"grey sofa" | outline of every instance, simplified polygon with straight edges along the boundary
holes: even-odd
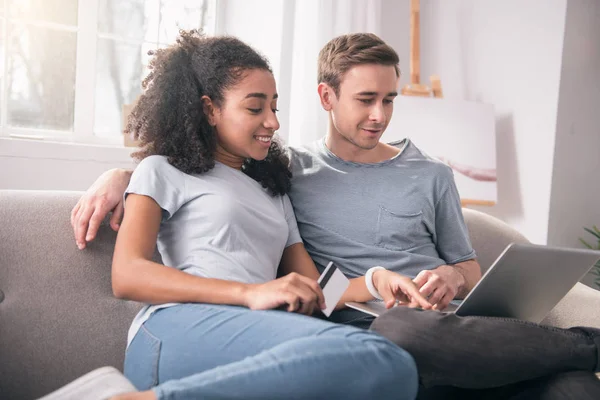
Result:
[[[33,399],[49,392],[85,373],[102,366],[111,365],[121,369],[123,361],[127,328],[141,304],[116,299],[112,295],[110,280],[110,267],[115,234],[106,224],[101,227],[97,239],[82,252],[76,248],[69,220],[70,211],[82,193],[75,192],[27,191],[0,191],[0,289],[4,294],[4,299],[0,304],[0,399]],[[483,268],[487,268],[509,242],[525,242],[525,238],[502,222],[485,214],[466,209],[464,213],[473,243]],[[547,318],[546,322],[556,326],[590,325],[600,327],[600,293],[578,283]]]

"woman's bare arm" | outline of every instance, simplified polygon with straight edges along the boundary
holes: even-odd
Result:
[[[216,279],[201,278],[151,261],[156,246],[156,242],[161,220],[162,211],[160,207],[152,198],[143,195],[129,194],[126,201],[127,209],[117,237],[112,267],[112,280],[113,292],[116,297],[154,304],[173,302],[198,302],[218,304],[245,305],[245,293],[247,285],[240,283]]]

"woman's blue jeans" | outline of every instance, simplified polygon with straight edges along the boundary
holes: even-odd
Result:
[[[125,360],[125,374],[139,390],[153,389],[158,399],[415,399],[418,388],[418,377],[414,361],[409,354],[377,333],[282,311],[252,311],[242,307],[200,304],[183,304],[156,311],[144,324],[128,347]]]

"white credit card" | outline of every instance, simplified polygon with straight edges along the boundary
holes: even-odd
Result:
[[[325,269],[319,278],[318,281],[324,295],[326,305],[325,309],[321,310],[325,316],[329,317],[342,296],[347,289],[350,283],[349,279],[343,274],[333,262],[330,262]]]

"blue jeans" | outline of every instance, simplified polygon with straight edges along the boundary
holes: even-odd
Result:
[[[233,306],[198,304],[184,304],[156,311],[137,333],[127,350],[125,361],[125,374],[139,390],[153,389],[159,399],[365,399],[415,399],[418,388],[418,378],[415,363],[409,354],[377,333],[282,311],[255,311]]]

